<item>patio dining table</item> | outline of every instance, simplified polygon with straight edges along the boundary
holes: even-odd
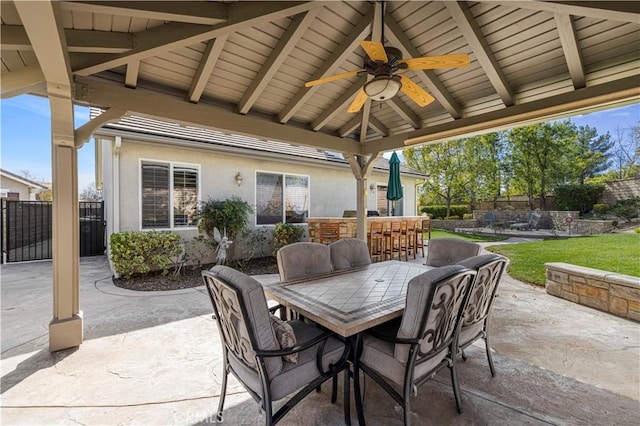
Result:
[[[411,279],[433,268],[431,267],[392,260],[368,265],[366,266],[288,282],[281,282],[265,286],[265,295],[286,307],[345,338],[346,342],[351,345],[352,349],[357,347],[360,333],[375,326],[402,315],[405,306],[408,284]],[[346,371],[344,384],[345,406],[345,423],[350,426],[350,408],[349,404],[350,382]],[[363,414],[358,412],[359,423],[364,424]]]
[[[320,325],[346,338],[392,319],[400,316],[404,309],[408,283],[412,278],[433,268],[428,266],[420,265],[392,260],[371,264],[361,268],[356,268],[319,276],[315,276],[288,282],[280,282],[265,286],[265,292],[268,297],[289,308]]]

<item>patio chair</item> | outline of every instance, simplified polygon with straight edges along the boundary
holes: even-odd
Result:
[[[482,248],[480,244],[456,238],[435,238],[430,240],[427,251],[426,266],[433,266],[437,267],[454,264],[464,259],[478,255]]]
[[[298,242],[283,247],[279,249],[276,255],[280,279],[281,282],[289,281],[313,275],[320,275],[332,272],[331,261],[331,256],[329,246],[324,244],[311,242]]]
[[[202,273],[214,310],[223,347],[223,375],[217,417],[221,422],[226,393],[228,373],[233,374],[265,413],[265,425],[276,424],[302,399],[328,379],[334,378],[345,369],[349,350],[347,345],[334,337],[332,333],[296,320],[278,323],[273,325],[261,284],[247,275],[228,267],[220,265]],[[272,403],[294,393],[295,393],[274,415]],[[331,397],[335,402],[335,392]],[[294,361],[292,355],[298,356]]]
[[[462,412],[462,402],[456,372],[457,339],[463,310],[476,272],[458,265],[451,265],[428,271],[414,278],[409,282],[406,298],[406,307],[402,317],[388,322],[367,331],[359,342],[354,363],[354,391],[360,424],[364,424],[359,379],[360,369],[376,382],[403,408],[404,424],[410,425],[410,396],[412,391],[433,377],[443,368],[449,368],[451,375],[452,385],[458,411]],[[402,388],[401,394],[393,388],[392,383]]]
[[[346,238],[334,242],[329,245],[332,270],[336,271],[360,267],[372,264],[368,246],[366,242],[356,238]]]
[[[498,286],[508,263],[508,259],[502,256],[494,254],[485,254],[463,260],[457,264],[477,271],[468,304],[464,312],[461,328],[458,340],[458,347],[464,360],[466,360],[464,349],[480,338],[484,339],[485,347],[491,375],[495,376],[494,366],[491,354],[491,349],[489,341],[488,324],[489,317]]]
[[[487,221],[487,226],[495,231],[498,228],[503,228],[505,224],[503,221],[501,221],[497,220],[495,213],[493,211],[489,211],[485,214],[485,218]]]

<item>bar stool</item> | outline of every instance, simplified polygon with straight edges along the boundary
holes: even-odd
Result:
[[[402,253],[404,253],[405,261],[408,261],[409,242],[408,235],[408,221],[403,219],[400,223],[400,236],[399,240],[400,244],[399,249],[399,260],[402,260]]]
[[[422,219],[419,223],[418,227],[416,227],[416,251],[420,250],[422,254],[422,257],[424,257],[424,233],[427,232],[429,233],[429,239],[431,239],[431,219]]]
[[[340,223],[333,223],[321,222],[319,225],[319,235],[318,239],[321,244],[329,244],[340,239],[341,237]]]
[[[401,259],[401,222],[396,221],[392,222],[385,222],[384,241],[384,246],[385,259],[389,259],[393,260],[395,254],[398,254],[399,259]]]
[[[369,230],[368,235],[368,243],[370,255],[372,261],[379,261],[383,260],[384,250],[384,235],[383,233],[384,227],[382,222],[376,222],[370,222]]]
[[[416,233],[417,225],[417,220],[408,220],[406,223],[406,227],[403,233],[404,244],[406,248],[406,252],[407,260],[410,253],[412,254],[414,259],[416,259],[416,248],[417,244],[416,241],[417,231]]]

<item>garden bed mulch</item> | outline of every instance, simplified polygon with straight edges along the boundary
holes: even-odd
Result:
[[[134,276],[128,279],[121,278],[113,279],[114,285],[121,288],[137,291],[159,291],[176,290],[196,287],[203,285],[203,279],[200,271],[210,269],[215,264],[208,264],[195,268],[186,266],[178,277],[174,277],[171,273],[165,276],[159,271],[151,272],[147,274]],[[229,266],[239,270],[248,275],[256,275],[278,273],[277,263],[275,257],[263,257],[241,262],[232,262]]]

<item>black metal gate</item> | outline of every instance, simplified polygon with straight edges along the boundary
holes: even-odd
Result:
[[[35,260],[52,259],[52,203],[45,201],[20,201],[3,199],[1,209],[2,230],[1,234],[2,252],[2,263]],[[80,256],[90,256],[103,254],[105,249],[105,235],[104,206],[103,202],[79,202],[80,224],[79,242],[80,246]]]

